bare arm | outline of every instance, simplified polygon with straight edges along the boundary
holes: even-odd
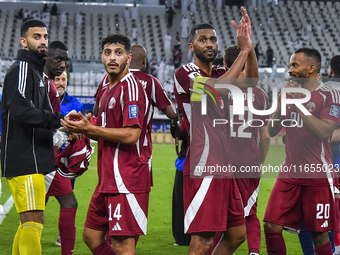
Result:
[[[262,126],[264,127],[260,127],[260,137],[259,141],[260,153],[260,163],[263,165],[268,152],[270,144],[270,136],[268,132],[268,127],[266,126]]]
[[[340,127],[339,127],[335,129],[332,135],[330,143],[340,142]]]
[[[207,81],[208,84],[214,87],[214,84],[234,84],[240,88],[255,87],[257,84],[257,82],[251,83],[237,82],[237,78],[239,78],[241,72],[246,61],[251,61],[248,65],[248,71],[249,75],[255,76],[257,72],[257,78],[258,76],[258,69],[256,57],[254,52],[253,43],[251,39],[250,28],[250,20],[245,9],[243,7],[241,8],[242,14],[242,18],[238,27],[235,21],[232,21],[232,24],[236,32],[237,36],[237,43],[241,49],[241,51],[231,67],[224,75],[217,79],[211,79]],[[218,89],[218,93],[226,94],[230,91],[226,89]],[[233,77],[236,80],[232,80]]]
[[[298,113],[301,117],[304,123],[321,141],[325,141],[331,137],[338,124],[334,121],[327,119],[320,119],[316,117],[313,115],[305,115],[295,104],[294,106]],[[301,93],[287,93],[288,97],[296,99],[301,98]],[[299,85],[294,81],[289,81],[286,85],[286,87],[299,87]]]
[[[249,52],[245,68],[245,78],[253,78],[256,85],[255,85],[256,87],[257,83],[259,76],[258,69],[258,65],[256,55],[254,49],[253,49]]]
[[[93,116],[96,117],[97,117],[98,113],[98,107],[99,109],[98,104],[96,101],[93,108]]]
[[[171,119],[175,119],[177,115],[174,111],[171,105],[168,105],[164,110],[163,108],[163,112],[167,115],[166,116]]]
[[[331,137],[333,133],[337,126],[337,123],[331,120],[325,119],[320,119],[316,117],[313,115],[307,115],[309,116],[304,115],[300,109],[296,107],[296,109],[299,114],[303,120],[304,124],[306,124],[309,129],[322,141],[325,141]]]
[[[69,117],[68,117],[61,121],[61,124],[70,132],[81,133],[90,138],[94,140],[98,140],[100,138],[108,141],[130,145],[134,145],[138,140],[140,136],[141,130],[139,126],[135,125],[130,127],[120,128],[106,128],[97,126],[91,124],[87,118],[81,114],[77,113],[77,117],[74,113]]]

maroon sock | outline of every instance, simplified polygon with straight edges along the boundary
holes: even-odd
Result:
[[[268,255],[286,255],[286,248],[284,240],[282,234],[282,232],[265,232],[266,243]]]
[[[331,241],[328,241],[327,243],[320,247],[314,247],[314,249],[315,255],[332,255],[333,253],[332,248]]]
[[[259,220],[256,214],[246,217],[246,226],[247,240],[249,252],[254,252],[259,253],[260,248],[261,244],[261,228]]]
[[[115,253],[111,245],[106,241],[104,242],[96,248],[90,251],[94,254],[92,255],[115,255]]]
[[[76,213],[76,209],[70,208],[62,208],[61,210],[60,208],[59,225],[59,230],[61,242],[61,254],[64,255],[72,255],[73,253],[75,242],[76,236],[75,219]]]

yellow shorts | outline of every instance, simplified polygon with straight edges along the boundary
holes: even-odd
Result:
[[[26,175],[14,177],[8,177],[7,179],[15,204],[17,212],[20,213],[28,211],[39,210],[45,210],[45,193],[46,195],[45,179],[43,174],[32,174],[30,175]]]

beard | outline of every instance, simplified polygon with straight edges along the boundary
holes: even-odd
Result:
[[[57,90],[59,97],[63,96],[65,93],[65,89],[63,90],[62,91],[57,89]]]
[[[292,78],[291,76],[291,80],[293,80],[297,82],[298,84],[302,85],[308,82],[309,79],[307,78],[308,74],[307,70],[304,70],[296,74],[296,76]]]
[[[120,65],[119,68],[121,74],[125,69],[127,65],[127,60],[126,62]]]
[[[120,75],[125,69],[127,65],[127,60],[126,62],[119,65],[119,63],[117,67],[118,67],[119,71],[110,70],[110,69],[109,65],[106,65],[106,70],[108,73],[108,74],[113,76]]]
[[[194,48],[194,52],[193,52],[194,54],[200,61],[205,62],[214,62],[212,61],[216,58],[217,54],[217,51],[216,50],[212,50],[214,51],[214,55],[212,57],[208,57],[204,56],[204,52],[199,51],[195,46],[193,46]]]
[[[38,56],[42,58],[46,56],[46,50],[40,51],[36,48],[33,48],[27,41],[29,51],[32,52]]]

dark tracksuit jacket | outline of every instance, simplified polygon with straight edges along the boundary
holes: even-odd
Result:
[[[1,109],[2,138],[1,147],[1,165],[3,177],[10,177],[38,173],[47,173],[55,170],[54,162],[53,141],[53,133],[54,129],[60,127],[60,119],[64,116],[58,113],[53,113],[45,85],[43,81],[43,69],[45,64],[45,60],[34,53],[26,50],[18,50],[17,60],[10,68],[5,76]]]

